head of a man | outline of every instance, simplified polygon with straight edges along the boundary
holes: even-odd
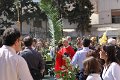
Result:
[[[33,39],[32,37],[28,36],[26,36],[23,40],[25,46],[28,47],[32,47]]]
[[[33,41],[32,46],[35,47],[37,46],[37,39],[35,38],[33,38]]]
[[[86,38],[84,40],[83,38],[83,43],[82,43],[84,47],[89,47],[91,40]]]
[[[109,38],[108,40],[108,44],[112,44],[115,45],[116,44],[116,40],[112,38]]]
[[[68,36],[66,37],[68,41],[69,42],[73,41],[72,40],[71,36]]]
[[[21,50],[20,49],[20,45],[21,41],[20,40],[20,35],[21,37],[20,31],[14,28],[8,28],[4,31],[3,36],[3,45],[14,47],[13,48],[17,51]]]
[[[65,38],[62,39],[63,46],[67,47],[68,46],[69,46],[68,40]]]

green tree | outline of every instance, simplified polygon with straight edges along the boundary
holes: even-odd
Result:
[[[90,17],[91,16],[93,12],[92,9],[93,11],[93,6],[90,1],[91,0],[53,0],[55,1],[57,5],[56,6],[58,7],[60,14],[61,12],[61,17],[65,18],[66,20],[67,18],[70,24],[76,23],[77,25],[77,29],[76,29],[79,34],[80,34],[81,31],[83,36],[85,32],[88,31],[89,31],[90,27],[91,27],[90,22],[91,24]]]
[[[46,13],[48,19],[49,25],[49,30],[51,34],[52,40],[51,39],[51,44],[54,48],[55,47],[55,43],[57,43],[62,37],[62,31],[61,33],[62,29],[62,23],[60,18],[59,20],[59,14],[60,16],[58,9],[59,8],[56,8],[53,0],[46,0],[48,1],[44,0],[41,0],[40,6],[42,10]]]
[[[13,21],[18,21],[19,18],[20,22],[27,21],[28,23],[28,19],[31,20],[29,19],[34,19],[35,20],[39,18],[39,19],[46,20],[47,18],[46,14],[40,10],[40,9],[37,3],[35,3],[31,0],[0,0],[0,16],[3,15],[6,17],[6,21],[8,22],[8,20]]]
[[[6,17],[6,20],[3,20],[1,17],[1,27],[6,26],[7,27],[12,25],[13,24],[9,21],[8,20],[7,18],[9,18],[7,17],[13,14],[14,14],[10,9],[14,4],[13,5],[14,1],[15,0],[0,0],[0,16],[3,15]]]

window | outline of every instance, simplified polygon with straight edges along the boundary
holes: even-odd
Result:
[[[120,23],[120,16],[112,16],[112,23]]]
[[[118,9],[114,9],[116,10],[112,10],[111,13],[112,19],[112,23],[120,23],[120,10]]]

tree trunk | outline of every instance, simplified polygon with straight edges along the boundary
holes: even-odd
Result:
[[[77,36],[81,37],[82,39],[85,34],[85,31],[83,30],[78,30],[77,32]]]

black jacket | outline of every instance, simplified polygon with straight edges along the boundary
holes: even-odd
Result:
[[[39,76],[40,79],[42,77],[40,73],[41,70],[45,69],[45,63],[40,53],[39,53],[31,48],[26,47],[20,54],[26,61],[27,63],[32,76],[33,76],[34,80],[37,80],[36,76],[37,78]]]

